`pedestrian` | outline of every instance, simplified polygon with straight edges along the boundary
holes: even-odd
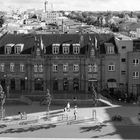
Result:
[[[70,111],[70,103],[68,101],[67,106],[67,111]]]
[[[74,109],[74,120],[77,120],[77,112],[78,114],[77,110],[77,106],[75,106]]]

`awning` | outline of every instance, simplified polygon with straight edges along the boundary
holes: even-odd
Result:
[[[108,88],[117,88],[117,83],[115,82],[108,82]]]

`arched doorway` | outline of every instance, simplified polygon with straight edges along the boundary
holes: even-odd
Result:
[[[43,79],[37,78],[34,80],[34,86],[36,91],[43,91],[43,84],[44,86],[43,82],[44,83]]]
[[[64,78],[63,81],[63,89],[64,91],[68,91],[69,89],[69,82],[67,78]]]
[[[96,90],[97,92],[98,87],[98,83],[97,79],[93,78],[92,78],[88,80],[88,91],[91,92],[93,91],[93,87],[95,91]]]
[[[78,78],[74,78],[73,81],[73,89],[74,91],[78,91],[79,89],[79,79]]]

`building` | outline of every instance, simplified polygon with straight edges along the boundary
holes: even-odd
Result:
[[[28,96],[34,96],[36,95],[41,96],[45,94],[47,89],[50,89],[51,94],[56,98],[72,98],[76,96],[78,98],[91,98],[92,85],[98,92],[104,88],[109,85],[108,82],[113,82],[108,79],[113,79],[114,77],[112,62],[108,62],[113,59],[117,65],[116,68],[119,67],[118,58],[118,54],[115,55],[117,48],[113,43],[112,40],[114,37],[110,34],[71,34],[61,34],[31,35],[33,34],[24,35],[20,34],[16,35],[12,35],[8,34],[0,39],[0,80],[2,85],[5,90],[9,86],[10,95],[19,95],[24,94]],[[118,71],[116,74],[116,85],[112,88],[117,88],[116,86],[119,82],[118,77]],[[113,74],[109,74],[110,71]]]

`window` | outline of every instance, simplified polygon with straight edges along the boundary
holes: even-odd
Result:
[[[20,79],[20,88],[21,90],[25,90],[25,79]]]
[[[98,68],[97,69],[97,64],[89,64],[88,67],[88,72],[97,72]]]
[[[92,65],[88,65],[88,72],[92,72]]]
[[[75,54],[79,54],[80,50],[80,44],[73,44],[73,53]]]
[[[10,72],[14,72],[14,67],[15,67],[14,63],[10,63]]]
[[[121,75],[125,75],[126,73],[126,71],[121,71]]]
[[[126,46],[122,46],[122,49],[126,49]]]
[[[69,89],[69,82],[67,78],[64,78],[63,81],[63,89],[64,91],[68,91]]]
[[[40,50],[41,49],[37,48],[36,53],[37,56],[40,56],[41,52],[40,54]]]
[[[20,64],[20,72],[24,72],[24,64]]]
[[[54,80],[53,81],[53,89],[54,91],[58,91],[58,80],[56,79]]]
[[[64,64],[63,67],[63,72],[67,72],[68,70],[68,64]]]
[[[15,54],[20,54],[23,49],[24,45],[25,44],[16,44],[14,48],[15,48]]]
[[[63,44],[63,54],[69,54],[69,48],[70,44]]]
[[[5,49],[5,54],[11,54],[12,47],[16,44],[11,44],[13,43],[9,44],[6,44]]]
[[[79,65],[78,64],[74,64],[73,66],[73,70],[74,72],[78,72],[79,70]]]
[[[92,67],[93,72],[97,72],[98,69],[97,64],[94,64]]]
[[[7,54],[11,54],[11,47],[6,47],[5,50],[6,55]]]
[[[52,50],[53,48],[52,53],[54,54],[58,54],[59,52],[59,48],[60,44],[53,44]]]
[[[114,46],[108,46],[107,49],[108,54],[114,54]]]
[[[5,67],[4,63],[1,63],[0,66],[0,72],[4,72],[4,65]]]
[[[133,64],[135,65],[139,64],[139,59],[133,59]]]
[[[122,57],[121,62],[126,62],[126,60],[127,59],[123,58]]]
[[[43,65],[39,65],[38,71],[41,72],[43,72]]]
[[[37,68],[38,68],[37,64],[35,64],[34,67],[34,72],[38,72]]]
[[[16,46],[15,49],[15,54],[20,54],[21,50],[21,47],[20,46]]]
[[[90,53],[91,57],[94,57],[95,56],[95,52],[94,48],[92,48]]]
[[[108,65],[108,71],[115,71],[115,65]]]
[[[53,72],[57,72],[58,70],[58,65],[54,64],[53,64],[52,68]]]
[[[133,77],[134,79],[138,79],[139,77],[139,72],[133,72]]]

